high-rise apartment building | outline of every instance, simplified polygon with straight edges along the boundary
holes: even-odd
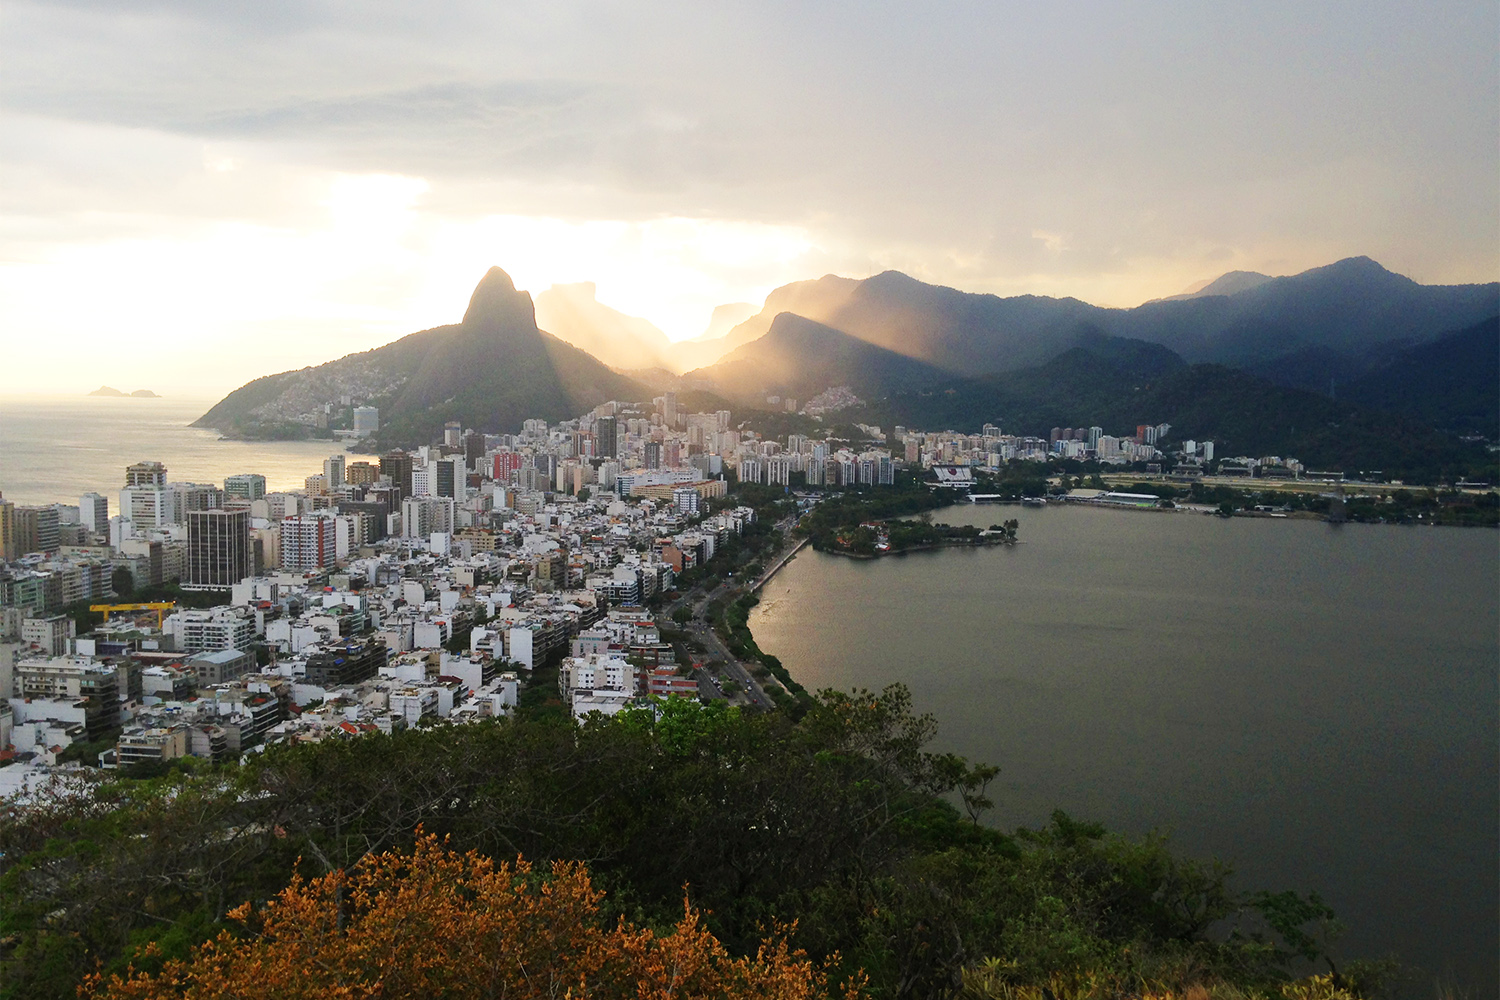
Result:
[[[250,513],[246,510],[213,509],[188,512],[188,562],[185,583],[191,587],[227,588],[247,577],[254,575],[254,562],[250,539]]]
[[[511,473],[520,470],[522,463],[522,457],[519,452],[497,452],[492,458],[492,478],[501,484],[509,484]]]
[[[172,523],[173,507],[171,494],[163,486],[137,485],[121,489],[119,497],[120,516],[141,529],[160,527]]]
[[[211,484],[187,483],[170,483],[166,488],[172,494],[173,512],[173,523],[185,524],[189,512],[221,508],[223,504],[223,491],[218,487]]]
[[[380,474],[389,478],[392,484],[398,489],[403,498],[412,495],[412,487],[413,457],[404,451],[396,450],[380,457]]]
[[[349,464],[345,469],[345,482],[351,485],[367,485],[375,483],[380,471],[374,464],[364,461],[358,461]]]
[[[76,621],[67,615],[58,614],[49,616],[40,615],[27,617],[22,622],[21,639],[24,646],[37,655],[52,657],[62,656],[68,653],[70,644],[76,634]]]
[[[145,486],[155,486],[160,487],[166,485],[166,468],[161,462],[145,461],[126,466],[126,487]]]
[[[596,424],[596,446],[595,453],[596,457],[609,458],[618,458],[618,418],[611,416],[597,418]]]
[[[695,516],[699,513],[701,497],[697,490],[692,487],[679,487],[672,490],[673,502],[684,515]]]
[[[413,470],[413,495],[455,498],[462,498],[467,484],[467,477],[463,456],[446,456],[430,461],[424,468]]]
[[[294,572],[309,572],[333,566],[337,560],[337,528],[335,516],[325,513],[315,513],[285,518],[280,523],[280,552],[282,569]]]
[[[89,739],[97,739],[118,724],[120,712],[118,675],[116,669],[83,661],[57,658],[38,659],[18,663],[14,669],[17,696],[30,699],[86,698],[84,725]]]
[[[193,653],[226,650],[248,650],[254,642],[256,624],[254,615],[243,607],[222,606],[208,609],[184,609],[173,614],[166,623],[166,629],[175,637],[178,650]]]
[[[262,474],[246,473],[228,476],[225,480],[223,493],[227,496],[249,501],[261,499],[266,496],[266,479]]]
[[[55,553],[60,545],[60,517],[56,506],[16,506],[13,511],[14,523],[13,533],[19,556],[34,552]]]
[[[345,475],[345,455],[334,455],[326,459],[323,464],[327,490],[332,491],[346,482]]]
[[[485,449],[485,439],[483,434],[477,431],[469,431],[463,437],[463,454],[466,470],[476,469],[476,464],[482,459]]]
[[[109,529],[108,501],[106,497],[93,492],[82,494],[79,501],[80,522],[87,531],[94,534],[106,534]]]
[[[15,504],[0,497],[0,561],[8,561],[18,558],[21,553],[17,550],[15,530]]]

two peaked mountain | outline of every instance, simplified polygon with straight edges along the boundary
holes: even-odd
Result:
[[[517,430],[525,419],[565,420],[610,399],[639,399],[649,395],[636,381],[619,375],[588,354],[538,329],[532,299],[500,268],[491,268],[475,289],[462,322],[414,333],[378,349],[348,356],[320,366],[263,377],[235,390],[194,423],[232,435],[255,438],[300,437],[324,408],[346,396],[380,407],[380,443],[419,444],[435,439],[449,420],[490,432]]]

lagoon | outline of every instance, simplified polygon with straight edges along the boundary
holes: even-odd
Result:
[[[1367,957],[1396,954],[1419,971],[1417,995],[1429,996],[1438,975],[1488,997],[1497,994],[1500,947],[1500,534],[1487,530],[1348,525],[1048,506],[951,508],[938,519],[982,525],[1017,516],[1021,545],[925,552],[865,562],[805,550],[768,583],[749,622],[758,642],[810,690],[904,684],[940,724],[939,746],[1003,768],[992,790],[998,826],[1042,825],[1055,807],[1130,834],[1162,829],[1184,853],[1233,861],[1240,888],[1317,890],[1349,925],[1336,954]]]

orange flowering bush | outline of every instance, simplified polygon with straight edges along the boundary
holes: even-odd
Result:
[[[297,879],[258,913],[245,904],[230,915],[251,933],[239,936],[226,931],[199,948],[190,961],[168,961],[159,972],[90,978],[79,992],[103,1000],[155,1000],[159,998],[261,1000],[357,1000],[406,997],[483,998],[634,998],[638,1000],[681,998],[800,1000],[836,995],[851,1000],[862,995],[859,982],[830,990],[826,974],[782,938],[765,942],[754,958],[731,957],[688,905],[673,931],[662,936],[622,921],[612,929],[602,928],[598,910],[603,894],[593,888],[584,865],[558,861],[545,878],[526,863],[498,864],[476,853],[456,854],[432,836],[420,836],[411,855],[392,852],[368,857],[352,869],[309,881]]]

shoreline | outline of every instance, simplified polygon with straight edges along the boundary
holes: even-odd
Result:
[[[1194,514],[1213,517],[1283,520],[1316,521],[1331,524],[1352,524],[1397,527],[1423,527],[1500,529],[1500,524],[1466,523],[1433,519],[1402,521],[1379,519],[1373,520],[1351,517],[1335,519],[1318,512],[1302,510],[1280,511],[1237,510],[1227,517],[1214,508],[1202,505],[1178,504],[1171,508],[1095,501],[1091,498],[1076,498],[1064,497],[1059,505],[1084,509],[1169,514]],[[1049,501],[1047,506],[1058,505],[1058,501]]]
[[[747,588],[746,592],[753,594],[757,592],[803,548],[810,544],[811,538],[803,537],[789,551],[784,554],[770,567],[764,571],[757,581]]]

